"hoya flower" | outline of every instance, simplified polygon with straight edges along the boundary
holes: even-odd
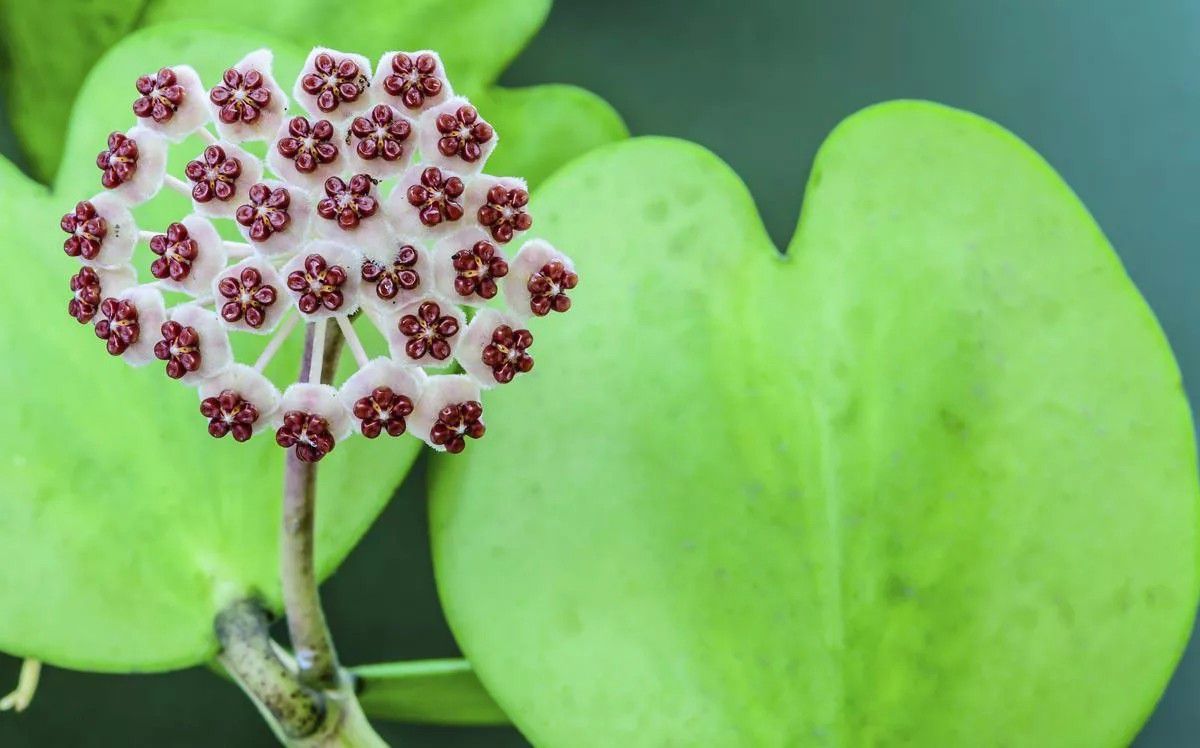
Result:
[[[156,72],[140,76],[134,84],[138,94],[132,105],[132,111],[142,126],[157,133],[171,142],[180,142],[205,123],[208,117],[206,109],[204,88],[195,70],[185,64],[162,68]]]
[[[422,154],[428,157],[431,163],[438,164],[465,174],[478,173],[496,146],[498,138],[493,128],[465,98],[456,97],[423,113],[420,129],[420,145]]]
[[[138,238],[138,230],[130,211],[112,193],[102,193],[92,198],[77,203],[72,211],[64,215],[60,222],[61,229],[69,235],[62,246],[68,256],[79,258],[83,263],[103,267],[119,267],[129,262]]]
[[[229,143],[219,142],[207,146],[199,157],[188,162],[185,168],[185,175],[192,183],[191,195],[195,210],[202,215],[221,217],[232,217],[249,192],[249,187],[261,180],[262,168],[258,159],[239,147]]]
[[[533,220],[527,209],[529,198],[527,185],[522,179],[481,175],[472,181],[465,198],[467,209],[480,227],[488,233],[493,241],[504,244],[512,241],[519,232],[524,232],[531,228]]]
[[[311,119],[301,116],[296,116],[285,122],[268,151],[267,164],[282,180],[310,190],[319,188],[328,177],[338,174],[342,165],[339,161],[340,151],[334,125],[328,119]]]
[[[416,150],[413,121],[392,106],[379,103],[368,112],[354,118],[349,127],[347,156],[351,169],[356,172],[372,173],[376,178],[386,178],[399,175],[407,168]]]
[[[227,261],[227,252],[217,230],[209,220],[197,215],[192,215],[184,218],[181,222],[170,224],[164,233],[153,235],[149,241],[150,250],[156,257],[150,265],[150,274],[160,281],[160,286],[172,290],[182,291],[197,296],[206,292],[214,277],[225,268]]]
[[[439,236],[458,227],[465,213],[463,204],[466,187],[463,178],[453,172],[421,163],[416,165],[401,176],[399,184],[388,197],[387,212],[398,236]]]
[[[468,439],[480,439],[485,435],[483,408],[479,386],[470,377],[459,375],[439,375],[430,377],[410,420],[412,432],[436,450],[457,454],[465,450]]]
[[[105,148],[98,153],[95,163],[101,172],[100,184],[125,205],[138,205],[152,198],[163,185],[166,167],[167,143],[161,136],[144,127],[135,127],[125,133],[115,132],[109,135]]]
[[[225,71],[220,82],[209,91],[208,96],[217,131],[221,138],[233,142],[269,139],[276,133],[287,110],[287,97],[272,76],[272,52],[262,49],[250,53]]]
[[[545,316],[553,312],[563,313],[571,308],[570,292],[575,288],[579,280],[573,264],[568,258],[546,242],[539,240],[531,240],[519,251],[504,282],[504,292],[510,308],[516,313]]]
[[[111,134],[97,158],[101,191],[78,202],[61,217],[64,253],[78,263],[70,277],[67,311],[76,324],[89,325],[110,355],[136,367],[157,362],[162,375],[198,389],[197,427],[234,445],[266,432],[304,463],[321,461],[354,434],[379,441],[417,437],[441,452],[458,453],[485,434],[482,392],[533,371],[531,318],[566,311],[578,278],[570,260],[541,238],[521,243],[533,226],[526,182],[482,173],[499,137],[481,112],[465,98],[454,96],[440,58],[430,50],[388,52],[374,71],[361,55],[314,48],[288,96],[274,78],[270,50],[256,50],[229,65],[208,89],[188,65],[170,65],[137,79],[132,128]],[[191,210],[160,226],[137,227],[130,210],[165,189],[187,196]],[[295,382],[273,383],[264,372],[294,333],[306,336],[304,363]],[[341,378],[325,367],[325,340],[335,334],[343,339],[357,366]],[[239,332],[263,337],[255,361],[239,361],[230,337]],[[168,152],[193,134],[205,144],[201,152],[175,154],[182,174],[167,174]],[[265,164],[242,143],[265,140]],[[380,335],[359,338],[362,327],[374,325]]]
[[[415,115],[430,107],[441,103],[453,95],[440,58],[433,50],[421,50],[414,52],[386,52],[379,62],[371,88],[374,100],[380,103],[393,105]]]
[[[239,205],[234,215],[240,232],[257,252],[269,255],[283,255],[302,241],[306,235],[312,213],[311,201],[307,192],[277,180],[270,180],[253,185],[247,190],[246,201]]]
[[[531,350],[534,340],[533,335],[515,315],[489,308],[479,311],[469,324],[457,355],[465,371],[483,388],[510,383],[516,376],[532,371],[534,364]]]
[[[495,298],[499,292],[499,281],[510,273],[508,261],[499,248],[476,230],[468,230],[450,236],[440,242],[434,253],[435,270],[444,293],[459,303],[480,306]]]

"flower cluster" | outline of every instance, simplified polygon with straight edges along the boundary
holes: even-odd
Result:
[[[470,102],[454,94],[435,51],[387,52],[374,69],[363,56],[317,47],[309,56],[289,98],[272,76],[270,51],[256,50],[228,69],[210,90],[186,64],[167,67],[136,79],[132,129],[111,133],[97,159],[101,191],[62,217],[65,252],[83,265],[70,280],[69,314],[82,324],[90,324],[110,354],[136,366],[158,362],[167,376],[198,388],[208,433],[242,442],[267,429],[303,461],[316,462],[356,430],[370,439],[415,434],[436,449],[456,453],[485,433],[481,390],[510,382],[533,368],[531,317],[566,312],[578,277],[570,260],[545,241],[525,238],[533,223],[525,181],[482,173],[499,135]],[[329,326],[337,324],[357,362],[357,371],[336,386],[321,383],[322,355],[282,392],[262,371],[301,321],[319,352]],[[139,230],[130,211],[167,187],[188,196],[193,211],[158,231]],[[237,363],[229,340],[232,331],[270,336],[254,364]],[[168,149],[198,135],[206,145],[187,162],[183,179],[166,173]],[[389,355],[370,359],[353,325],[360,316],[376,326],[387,342]],[[133,256],[139,241],[149,245],[148,281],[140,284]],[[242,147],[247,141],[267,141],[265,164]]]

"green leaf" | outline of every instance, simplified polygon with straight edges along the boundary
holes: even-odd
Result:
[[[125,35],[148,25],[186,21],[194,32],[217,25],[244,25],[244,31],[286,39],[305,49],[318,44],[351,50],[367,55],[374,63],[385,50],[431,48],[439,50],[455,88],[473,97],[481,96],[535,33],[549,12],[550,0],[526,0],[503,4],[488,0],[408,0],[356,7],[352,18],[337,18],[331,23],[314,22],[328,15],[328,4],[317,0],[260,0],[248,16],[243,0],[144,0],[118,4],[105,0],[49,0],[33,3],[16,2],[0,4],[0,45],[12,50],[0,81],[6,89],[15,132],[28,154],[34,174],[47,182],[58,167],[70,104],[94,61]],[[126,109],[134,97],[131,78],[108,93],[119,100],[129,93]],[[149,60],[137,67],[135,76],[151,68]],[[220,55],[224,64],[238,58]],[[162,65],[180,61],[170,57]]]
[[[1185,644],[1197,601],[1197,476],[1191,419],[1172,354],[1155,320],[1087,212],[1053,170],[1017,138],[979,117],[926,103],[897,101],[849,117],[829,138],[814,164],[797,233],[785,259],[772,248],[745,187],[727,167],[697,145],[646,138],[596,151],[555,175],[538,193],[540,231],[576,260],[582,278],[571,313],[536,325],[537,375],[487,400],[488,435],[462,460],[436,461],[431,522],[439,586],[450,624],[483,683],[532,743],[543,746],[682,745],[1114,745],[1127,744],[1161,692]]]
[[[94,159],[110,131],[128,129],[133,119],[124,91],[140,71],[186,60],[209,82],[246,52],[265,45],[274,47],[277,77],[293,81],[308,50],[249,31],[203,32],[189,24],[149,28],[125,39],[98,62],[82,88],[65,149],[67,158],[51,195],[0,159],[0,232],[20,239],[9,248],[20,269],[0,280],[0,290],[11,309],[0,320],[0,350],[10,352],[0,370],[0,388],[10,399],[0,421],[0,547],[5,555],[0,578],[0,650],[38,658],[60,666],[102,671],[161,670],[204,662],[216,648],[211,628],[214,613],[235,598],[258,594],[277,607],[279,600],[277,561],[283,452],[267,434],[243,444],[209,438],[205,431],[194,391],[166,378],[158,365],[135,370],[106,355],[89,327],[75,324],[65,313],[67,281],[76,264],[62,255],[59,218],[78,201],[101,191]],[[357,542],[403,478],[419,450],[419,441],[350,439],[320,466],[316,545],[320,574],[327,577]],[[556,132],[578,124],[580,134],[564,147],[505,161],[513,170],[546,173],[554,163],[620,131],[619,120],[598,100],[568,89],[544,96],[546,127]],[[134,212],[140,227],[159,230],[191,210],[186,199],[168,190]],[[266,372],[280,385],[295,381],[300,335],[295,335]],[[498,120],[517,126],[533,123],[527,107],[496,102]],[[172,151],[171,172],[179,176],[185,161],[202,151],[203,142],[195,138]],[[254,360],[265,340],[240,334],[233,341],[240,361]],[[150,253],[134,256],[144,275]],[[561,105],[567,98],[581,102],[578,108]]]
[[[367,716],[399,721],[432,724],[481,726],[509,724],[508,718],[492,699],[473,672],[470,663],[461,659],[448,659],[378,664],[353,668],[352,672],[360,680],[359,700]]]

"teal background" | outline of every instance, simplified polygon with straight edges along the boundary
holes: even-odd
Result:
[[[579,84],[600,94],[620,110],[635,134],[670,134],[702,143],[729,161],[750,185],[772,236],[782,245],[794,227],[811,158],[826,133],[844,116],[869,103],[899,97],[928,98],[978,112],[1007,126],[1036,148],[1061,172],[1096,216],[1168,332],[1194,403],[1200,383],[1200,344],[1196,336],[1197,228],[1194,181],[1200,165],[1200,2],[1160,0],[1136,4],[1107,0],[856,2],[670,0],[660,2],[559,0],[546,27],[502,79],[513,86],[555,81]],[[22,716],[0,715],[0,746],[271,745],[271,736],[241,694],[203,670],[133,678],[79,674],[49,669],[32,709]],[[438,609],[424,528],[425,465],[421,462],[373,530],[323,591],[342,658],[351,663],[456,654],[455,646]],[[1200,744],[1200,647],[1194,642],[1166,694],[1136,743],[1143,747]],[[388,740],[399,746],[521,746],[525,741],[509,729],[457,729],[380,725]],[[17,662],[0,657],[0,692],[15,681]],[[13,156],[12,140],[0,129],[0,151]]]

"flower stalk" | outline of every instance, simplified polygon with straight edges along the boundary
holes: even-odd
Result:
[[[316,463],[301,460],[293,449],[286,456],[281,544],[281,577],[286,614],[301,683],[326,689],[337,687],[339,678],[338,662],[320,602],[316,576],[314,527],[316,495]],[[328,323],[322,321],[308,325],[298,381],[307,383],[312,373],[327,381],[332,379],[342,338],[339,329],[327,337],[320,331]]]

